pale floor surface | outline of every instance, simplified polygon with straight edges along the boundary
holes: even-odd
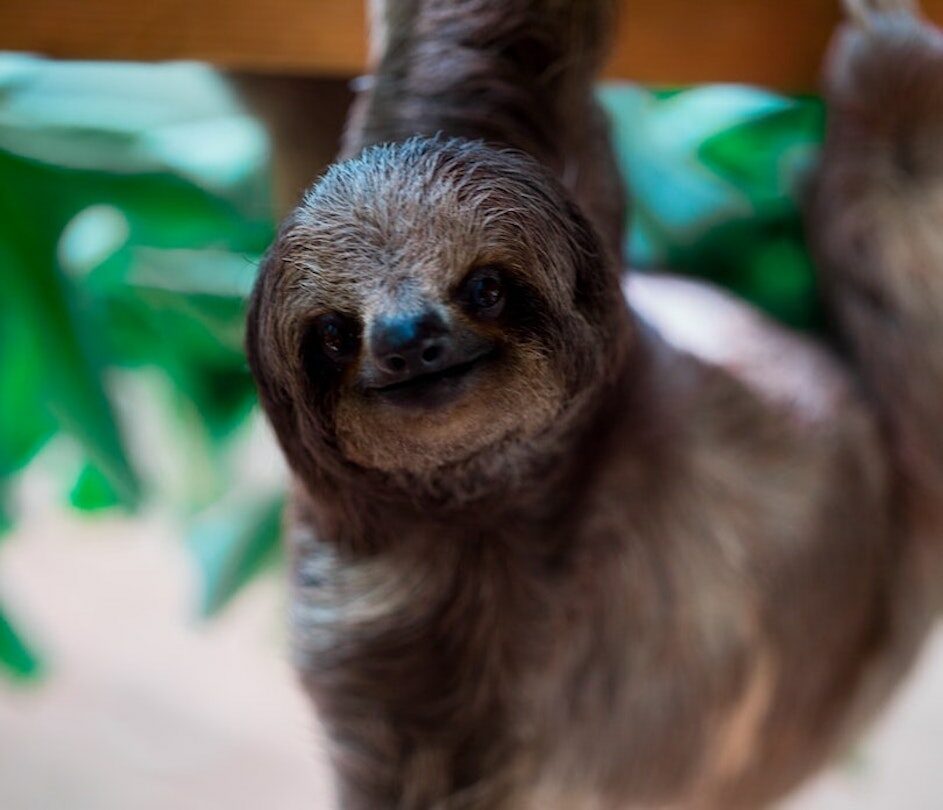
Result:
[[[319,810],[330,806],[327,775],[315,743],[314,725],[285,661],[280,584],[274,576],[255,583],[223,617],[207,624],[192,619],[194,574],[173,529],[157,520],[84,520],[53,510],[37,513],[0,547],[0,595],[45,651],[50,663],[49,677],[40,685],[14,690],[0,678],[0,810]],[[818,780],[788,805],[789,810],[940,810],[943,806],[943,632],[938,632],[917,672],[873,734],[846,763]]]

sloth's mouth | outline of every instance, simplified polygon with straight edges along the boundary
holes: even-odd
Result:
[[[395,383],[370,389],[371,393],[392,404],[407,407],[440,407],[458,397],[464,390],[468,380],[476,370],[491,360],[496,352],[488,351],[469,360],[432,372],[420,374]]]

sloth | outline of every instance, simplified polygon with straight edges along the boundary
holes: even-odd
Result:
[[[846,3],[852,15],[833,46],[825,73],[830,131],[809,196],[808,227],[841,344],[835,349],[794,334],[719,290],[675,277],[623,273],[618,254],[623,203],[611,180],[612,156],[590,90],[613,19],[612,3],[553,0],[415,0],[378,8],[376,76],[352,114],[341,161],[328,170],[284,223],[260,271],[247,319],[247,351],[257,390],[294,476],[287,528],[291,559],[291,619],[295,664],[329,740],[339,806],[352,810],[383,808],[609,810],[620,808],[752,808],[774,801],[849,744],[907,670],[939,607],[943,434],[936,425],[943,384],[943,171],[938,146],[943,130],[943,36],[898,1]]]

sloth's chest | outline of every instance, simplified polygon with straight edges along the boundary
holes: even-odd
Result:
[[[715,720],[763,675],[751,657],[749,633],[733,604],[723,620],[723,636],[694,618],[692,611],[662,610],[638,600],[655,599],[655,588],[626,581],[624,567],[613,562],[602,575],[597,564],[591,581],[572,571],[556,572],[502,558],[471,555],[446,572],[428,559],[426,565],[347,568],[332,564],[314,585],[295,590],[294,633],[298,663],[323,721],[336,739],[400,770],[421,769],[423,790],[447,795],[487,781],[498,795],[508,795],[512,785],[546,785],[555,792],[561,772],[575,786],[590,766],[597,771],[587,788],[623,789],[638,783],[653,794],[701,766],[705,737]],[[741,725],[753,723],[754,704],[768,699],[766,692],[752,697]]]
[[[771,563],[763,568],[779,585],[762,591],[745,554],[731,554],[729,542],[772,548],[760,532],[706,531],[701,520],[699,532],[662,531],[657,539],[602,531],[579,545],[588,551],[561,564],[513,554],[497,543],[465,544],[448,537],[425,552],[352,564],[320,545],[298,557],[292,610],[297,663],[319,713],[336,742],[335,762],[358,761],[384,782],[370,789],[388,806],[426,807],[475,787],[493,796],[537,795],[509,806],[553,808],[552,795],[567,796],[562,806],[577,807],[575,795],[616,795],[659,806],[678,799],[679,785],[703,795],[764,779],[755,763],[775,761],[796,775],[828,751],[831,722],[839,722],[847,696],[853,695],[871,631],[869,567],[848,555],[841,599],[833,595],[839,584],[804,575],[804,566]],[[807,536],[802,553],[842,554],[843,544]],[[792,595],[784,608],[764,594],[770,590]],[[422,793],[412,805],[399,801],[412,788]],[[496,800],[471,807],[505,807]],[[715,534],[728,545],[710,543]]]
[[[341,565],[332,557],[315,563],[306,561],[309,570],[319,565],[319,575],[308,585],[295,588],[292,609],[295,651],[300,668],[318,682],[341,690],[349,686],[355,698],[395,714],[399,721],[408,722],[411,713],[429,720],[438,712],[445,723],[453,713],[468,715],[468,707],[485,705],[496,711],[500,695],[526,677],[534,662],[551,655],[558,611],[553,608],[554,585],[544,577],[477,553],[452,557],[446,563],[435,559],[385,560],[358,565]]]
[[[497,808],[520,778],[528,732],[521,720],[520,696],[527,694],[539,661],[548,661],[553,643],[552,620],[542,602],[546,592],[527,577],[500,570],[473,554],[448,571],[435,567],[435,560],[400,567],[398,562],[354,568],[331,566],[331,573],[315,585],[295,589],[293,612],[295,658],[319,715],[334,742],[333,759],[343,773],[350,762],[363,762],[363,772],[347,774],[344,780],[360,784],[376,806],[438,807],[445,797],[469,791],[488,797],[480,806]]]

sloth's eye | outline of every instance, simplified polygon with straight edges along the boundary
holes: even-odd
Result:
[[[347,362],[355,358],[359,345],[359,328],[354,320],[339,313],[330,313],[319,316],[313,324],[323,353],[330,359],[336,362]]]
[[[461,297],[467,309],[473,314],[479,317],[493,319],[498,317],[503,310],[506,298],[505,282],[501,270],[493,266],[487,266],[473,270],[462,284]]]

